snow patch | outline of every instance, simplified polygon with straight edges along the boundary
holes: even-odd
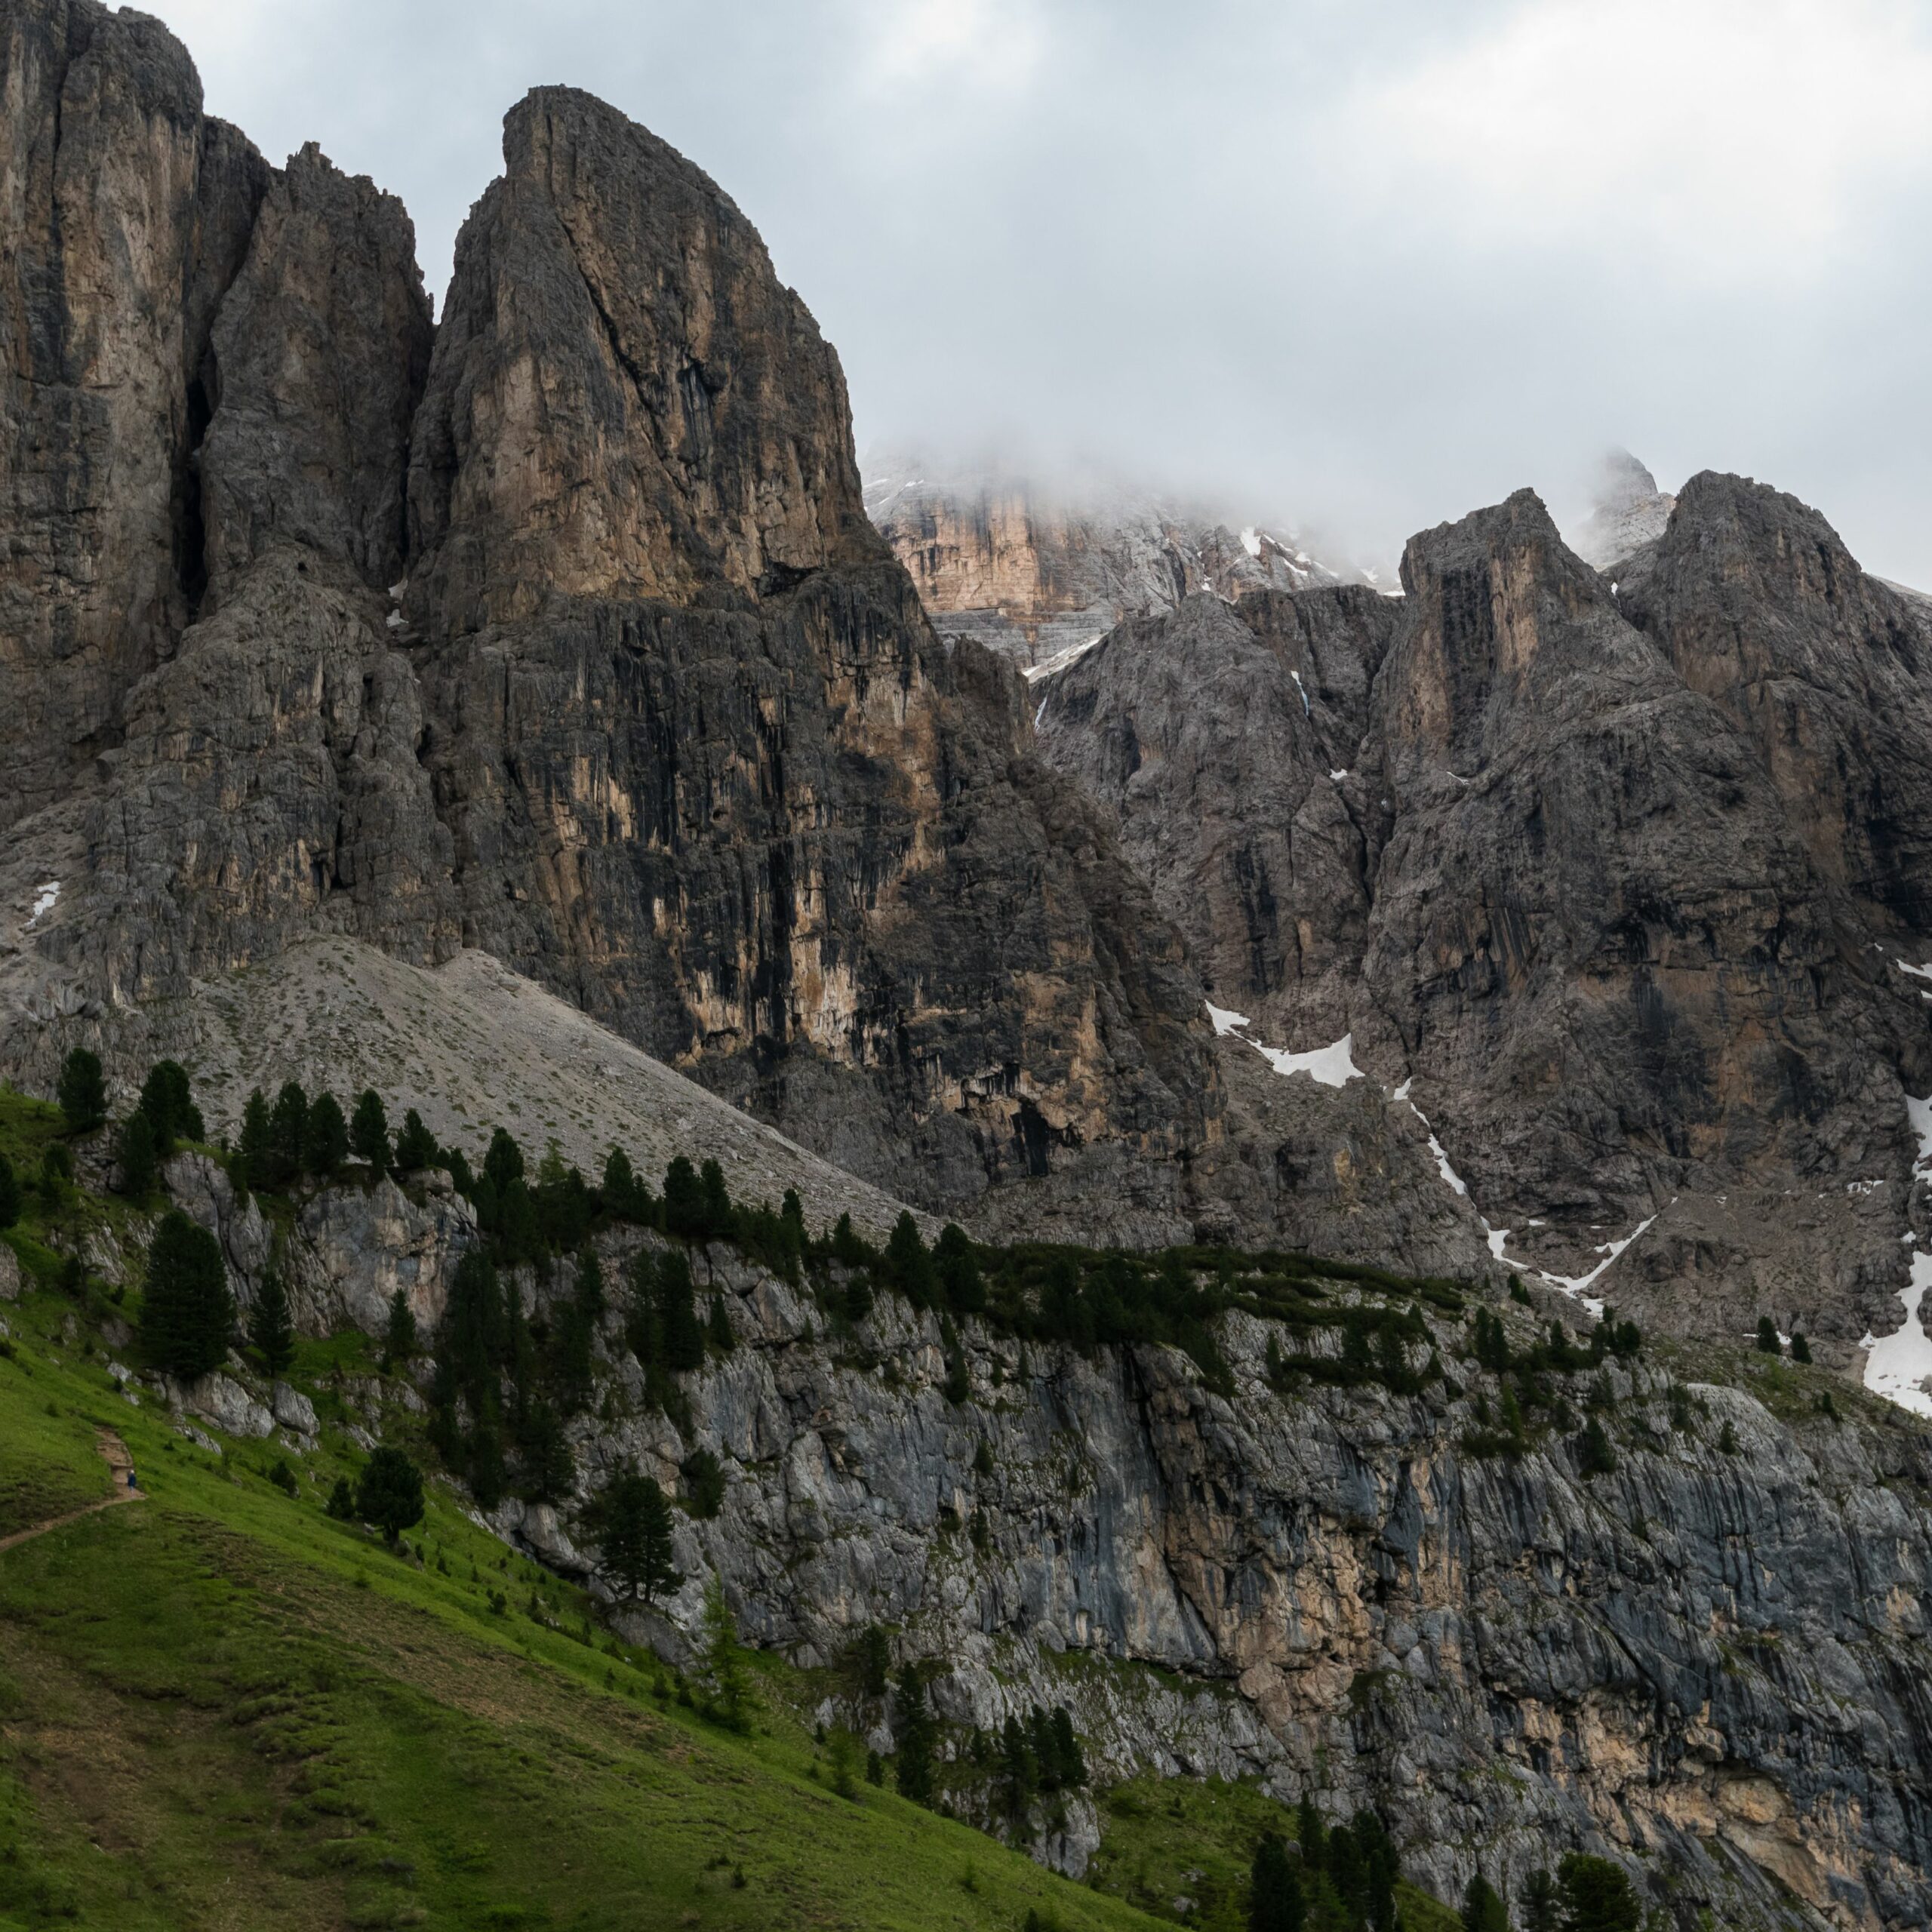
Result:
[[[1543,1281],[1579,1302],[1595,1318],[1601,1318],[1605,1305],[1601,1299],[1589,1296],[1587,1291],[1637,1238],[1651,1226],[1657,1217],[1654,1214],[1641,1221],[1629,1235],[1597,1247],[1595,1252],[1606,1257],[1594,1268],[1582,1276],[1567,1278],[1539,1270],[1540,1277]]]
[[[1328,774],[1330,780],[1333,782],[1339,783],[1346,779],[1349,775],[1348,770],[1343,769],[1331,770]]]
[[[1932,1286],[1932,1254],[1915,1254],[1910,1257],[1911,1283],[1900,1295],[1905,1318],[1900,1329],[1881,1339],[1868,1332],[1860,1345],[1868,1352],[1863,1384],[1870,1391],[1920,1415],[1932,1417],[1932,1396],[1922,1385],[1932,1374],[1932,1337],[1927,1337],[1921,1318],[1921,1303],[1928,1287]]]
[[[1257,1048],[1278,1074],[1287,1077],[1305,1072],[1319,1083],[1340,1088],[1352,1080],[1364,1077],[1352,1060],[1352,1032],[1329,1046],[1301,1054],[1257,1044]]]
[[[1312,717],[1312,709],[1309,698],[1298,671],[1291,670],[1291,675],[1297,685],[1304,709],[1305,717]]]
[[[37,890],[26,926],[30,931],[57,903],[60,890],[60,881],[51,880],[43,883]]]
[[[1895,958],[1894,962],[1901,971],[1911,977],[1932,981],[1932,961],[1919,966],[1911,964],[1903,958]]]
[[[1063,669],[1077,660],[1101,641],[1106,633],[1097,633],[1084,641],[1069,647],[1038,664],[1023,668],[1022,676],[1029,683]]]
[[[1217,1008],[1211,1002],[1205,1002],[1206,1009],[1217,1036],[1226,1037],[1251,1024],[1247,1017],[1231,1010]]]
[[[1240,540],[1247,555],[1251,558],[1257,558],[1260,555],[1262,546],[1260,540],[1254,526],[1243,528],[1240,533]]]
[[[1905,1099],[1909,1121],[1918,1140],[1918,1152],[1913,1170],[1915,1179],[1932,1177],[1932,1095],[1919,1100],[1909,1095]]]

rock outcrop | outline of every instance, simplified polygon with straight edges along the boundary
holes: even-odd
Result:
[[[1666,535],[1613,587],[1566,549],[1529,493],[1411,543],[1400,609],[1366,603],[1344,624],[1336,590],[1209,606],[1123,627],[1044,686],[1039,732],[1050,755],[1114,805],[1128,850],[1192,943],[1212,1001],[1251,1020],[1250,1038],[1303,1054],[1343,1038],[1389,1105],[1422,1111],[1443,1149],[1442,1177],[1481,1206],[1496,1257],[1580,1284],[1640,1228],[1644,1238],[1597,1293],[1641,1300],[1646,1318],[1706,1333],[1748,1333],[1758,1314],[1833,1337],[1841,1361],[1862,1334],[1894,1329],[1906,1271],[1900,1233],[1919,1228],[1906,1094],[1932,1082],[1931,1041],[1906,965],[1919,964],[1927,701],[1913,672],[1929,639],[1903,599],[1865,577],[1814,512],[1737,478],[1697,478],[1687,485]]]
[[[202,112],[192,66],[160,27],[77,0],[11,0],[5,13],[15,151],[34,158],[10,209],[19,338],[5,412],[15,543],[0,727],[20,827],[0,863],[0,995],[20,1023],[115,1035],[111,1016],[334,931],[427,965],[481,946],[666,1059],[903,1194],[962,1211],[994,1183],[1102,1161],[1146,1171],[1166,1228],[1179,1227],[1177,1161],[1215,1137],[1220,1106],[1207,1031],[1178,948],[1088,807],[1031,757],[1023,705],[995,664],[940,642],[863,508],[838,361],[741,215],[703,174],[601,103],[565,89],[533,94],[506,122],[506,170],[466,225],[444,324],[433,333],[401,207],[307,149],[275,171]],[[10,1066],[47,1057],[31,1041],[8,1038]]]
[[[1678,499],[1659,490],[1650,470],[1627,451],[1620,449],[1607,452],[1599,467],[1593,504],[1589,515],[1573,533],[1565,533],[1571,547],[1585,561],[1615,577],[1626,561],[1663,537]]]
[[[864,498],[872,518],[913,580],[928,612],[943,634],[970,635],[1034,671],[1067,660],[1124,618],[1171,610],[1187,597],[1208,590],[1229,601],[1263,589],[1293,590],[1340,581],[1337,571],[1309,555],[1296,540],[1250,526],[1237,531],[1184,506],[1115,489],[1067,491],[1011,478],[950,474],[924,460],[883,460],[866,483]]]
[[[1470,1360],[1461,1324],[1437,1323],[1434,1340],[1464,1387],[1421,1395],[1267,1386],[1267,1325],[1235,1315],[1219,1331],[1235,1386],[1217,1396],[1183,1356],[1155,1348],[1079,1353],[1021,1343],[962,1322],[968,1392],[949,1400],[946,1340],[935,1318],[882,1300],[847,1348],[829,1341],[810,1297],[716,1248],[703,1261],[739,1336],[736,1352],[681,1380],[688,1427],[650,1409],[615,1313],[605,1328],[602,1411],[574,1423],[580,1490],[556,1510],[508,1506],[500,1527],[544,1560],[583,1573],[597,1555],[581,1501],[617,1469],[639,1466],[677,1493],[694,1450],[716,1456],[724,1472],[722,1506],[678,1521],[681,1592],[635,1628],[672,1654],[688,1653],[707,1575],[718,1573],[746,1634],[806,1663],[835,1663],[868,1623],[888,1626],[903,1657],[943,1660],[934,1696],[953,1723],[993,1729],[1033,1702],[1068,1701],[1091,1758],[1109,1774],[1257,1776],[1285,1799],[1309,1792],[1337,1814],[1371,1803],[1393,1821],[1407,1860],[1443,1897],[1457,1897],[1474,1867],[1509,1886],[1573,1845],[1623,1858],[1681,1924],[1781,1927],[1795,1897],[1823,1924],[1922,1926],[1932,1855],[1932,1730],[1920,1669],[1932,1572],[1932,1466],[1924,1436],[1859,1398],[1832,1418],[1783,1393],[1779,1415],[1742,1387],[1737,1355],[1706,1358],[1721,1379],[1683,1381],[1642,1359],[1598,1371],[1618,1466],[1592,1477],[1564,1435],[1515,1458],[1477,1452],[1494,1381]],[[1537,1316],[1502,1305],[1519,1345],[1542,1333]],[[606,1279],[622,1278],[623,1242],[606,1255]]]

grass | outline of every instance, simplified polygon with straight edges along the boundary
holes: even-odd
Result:
[[[321,1497],[355,1458],[328,1447],[306,1459],[301,1497],[291,1502],[265,1479],[278,1448],[237,1443],[221,1458],[191,1446],[153,1405],[128,1406],[95,1353],[62,1340],[66,1298],[39,1290],[10,1312],[15,1355],[0,1363],[0,1463],[11,1508],[50,1513],[105,1493],[95,1426],[115,1427],[130,1445],[149,1500],[88,1518],[0,1555],[0,1926],[137,1927],[834,1926],[1015,1928],[1031,1909],[1071,1932],[1147,1925],[1147,1917],[1122,1900],[1066,1882],[983,1835],[869,1786],[850,1803],[815,1780],[813,1741],[789,1703],[783,1666],[765,1666],[766,1712],[758,1735],[740,1740],[658,1696],[655,1662],[587,1629],[584,1600],[478,1530],[438,1486],[406,1558],[321,1513]],[[318,1347],[303,1365],[321,1373],[361,1363]]]

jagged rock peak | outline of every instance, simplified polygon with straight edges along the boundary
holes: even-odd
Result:
[[[416,438],[411,490],[412,549],[423,558],[411,608],[454,632],[528,615],[551,595],[651,597],[689,603],[711,585],[758,597],[828,565],[877,564],[883,554],[865,518],[838,361],[796,294],[780,285],[756,232],[709,178],[659,139],[589,94],[548,87],[531,91],[505,117],[505,174],[485,193],[464,226]]]
[[[1571,540],[1573,549],[1594,567],[1603,569],[1619,563],[1663,535],[1678,499],[1659,490],[1652,472],[1629,451],[1617,447],[1606,452],[1598,463],[1592,511]]]

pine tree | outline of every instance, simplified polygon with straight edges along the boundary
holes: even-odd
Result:
[[[500,1200],[512,1181],[522,1181],[525,1171],[525,1159],[518,1144],[504,1128],[494,1128],[485,1158],[482,1176],[490,1182]]]
[[[371,1088],[365,1088],[355,1102],[349,1131],[349,1149],[380,1174],[387,1172],[392,1160],[386,1111],[380,1096]]]
[[[986,1289],[976,1251],[969,1238],[957,1225],[949,1222],[943,1229],[933,1251],[936,1275],[942,1302],[956,1314],[974,1314],[983,1312],[986,1306]]]
[[[641,1597],[647,1602],[679,1586],[684,1579],[673,1566],[672,1522],[668,1504],[656,1479],[629,1470],[615,1478],[601,1495],[593,1513],[601,1556],[601,1571],[628,1601]]]
[[[564,1432],[561,1417],[549,1403],[540,1401],[533,1407],[521,1436],[527,1495],[536,1502],[554,1503],[568,1494],[575,1479],[575,1460]]]
[[[623,1149],[614,1142],[608,1151],[599,1189],[606,1211],[624,1219],[635,1220],[636,1179],[630,1160]]]
[[[486,1512],[496,1509],[502,1500],[505,1480],[502,1434],[494,1407],[472,1426],[466,1447],[465,1477],[476,1504]]]
[[[426,1170],[436,1164],[438,1152],[436,1143],[413,1107],[407,1110],[404,1125],[396,1139],[392,1158],[397,1172],[407,1174]]]
[[[1739,1445],[1733,1423],[1727,1419],[1723,1424],[1721,1429],[1718,1445],[1721,1452],[1728,1455],[1734,1455],[1739,1453]]]
[[[278,1270],[270,1265],[249,1314],[248,1337],[270,1377],[279,1377],[293,1361],[294,1339],[288,1300]]]
[[[317,1096],[308,1107],[303,1139],[302,1168],[309,1174],[325,1180],[332,1177],[346,1159],[349,1151],[348,1131],[339,1103],[325,1091]]]
[[[726,1598],[721,1577],[713,1571],[706,1591],[702,1619],[700,1675],[707,1691],[706,1715],[731,1730],[740,1732],[748,1731],[757,1701],[745,1652]]]
[[[1297,1806],[1297,1840],[1304,1867],[1318,1872],[1325,1869],[1327,1834],[1324,1822],[1312,1795],[1304,1795]]]
[[[715,1159],[707,1158],[703,1164],[699,1176],[703,1238],[709,1240],[731,1239],[736,1230],[736,1218],[721,1167]]]
[[[0,1154],[0,1230],[12,1226],[17,1222],[21,1208],[21,1191],[12,1164],[4,1154]]]
[[[1301,1932],[1306,1918],[1306,1903],[1301,1877],[1289,1860],[1284,1843],[1278,1834],[1268,1833],[1257,1844],[1251,1867],[1247,1922],[1251,1932]]]
[[[890,1684],[891,1652],[889,1640],[884,1629],[876,1624],[866,1626],[848,1651],[848,1664],[857,1684],[858,1694],[866,1698],[881,1698],[887,1695]]]
[[[673,1237],[686,1239],[699,1238],[704,1232],[705,1213],[703,1192],[697,1174],[688,1157],[680,1155],[673,1158],[666,1168],[663,1189],[663,1203],[666,1231]]]
[[[165,1158],[181,1140],[202,1141],[206,1131],[198,1111],[192,1102],[189,1077],[185,1069],[176,1061],[165,1059],[152,1067],[143,1087],[138,1108],[153,1124],[158,1153]]]
[[[268,1131],[268,1164],[262,1183],[272,1189],[287,1188],[303,1171],[304,1149],[307,1137],[308,1100],[300,1084],[291,1081],[280,1088],[269,1116]]]
[[[1795,1331],[1792,1336],[1790,1352],[1793,1362],[1809,1364],[1813,1358],[1807,1337],[1802,1331]]]
[[[1460,1916],[1463,1932],[1511,1932],[1510,1920],[1505,1901],[1478,1871],[1472,1875],[1466,1889]]]
[[[707,1340],[710,1346],[721,1353],[731,1353],[735,1348],[735,1335],[721,1293],[714,1291],[710,1300],[706,1324]]]
[[[1614,1447],[1600,1417],[1592,1414],[1577,1441],[1577,1452],[1579,1470],[1586,1478],[1614,1472],[1617,1466]]]
[[[1772,1355],[1782,1354],[1782,1346],[1774,1321],[1769,1315],[1763,1315],[1758,1320],[1755,1347],[1760,1352]]]
[[[1008,1714],[1001,1731],[1000,1769],[1008,1810],[1016,1817],[1023,1814],[1037,1793],[1039,1785],[1039,1767],[1017,1715]]]
[[[1061,1785],[1075,1789],[1086,1785],[1088,1775],[1082,1749],[1072,1727],[1070,1713],[1064,1705],[1054,1706],[1051,1716],[1056,1775]]]
[[[421,1521],[425,1510],[421,1472],[402,1451],[384,1444],[377,1447],[360,1475],[355,1493],[358,1516],[381,1529],[392,1546],[405,1531]]]
[[[889,1238],[884,1258],[888,1278],[915,1307],[929,1307],[934,1298],[937,1284],[932,1260],[910,1212],[902,1211]]]
[[[894,1719],[897,1743],[896,1785],[901,1795],[915,1803],[930,1805],[934,1795],[934,1758],[936,1727],[916,1667],[909,1663],[901,1668],[896,1685]]]
[[[1548,1870],[1540,1869],[1531,1872],[1524,1884],[1521,1895],[1523,1932],[1562,1932],[1561,1905],[1558,1886]]]
[[[1564,1932],[1639,1932],[1644,1915],[1639,1900],[1623,1869],[1608,1860],[1574,1853],[1565,1855],[1558,1866],[1558,1881],[1564,1910]]]
[[[389,1307],[381,1361],[386,1371],[406,1366],[416,1353],[418,1340],[417,1325],[406,1293],[398,1287],[392,1294]]]
[[[143,1348],[153,1365],[186,1380],[196,1380],[218,1366],[227,1354],[234,1323],[234,1309],[220,1248],[214,1236],[176,1209],[170,1209],[162,1218],[149,1247],[139,1328]]]
[[[153,1188],[158,1170],[157,1147],[154,1128],[146,1115],[138,1109],[122,1125],[116,1140],[117,1190],[127,1198],[137,1202],[145,1199]]]
[[[354,1492],[346,1478],[337,1477],[325,1507],[325,1513],[333,1519],[346,1521],[355,1520],[355,1506]]]
[[[673,1249],[663,1256],[657,1269],[657,1300],[664,1368],[674,1375],[697,1369],[703,1364],[705,1349],[704,1334],[694,1310],[694,1291],[688,1262],[682,1251]]]
[[[580,1255],[574,1293],[575,1303],[593,1327],[601,1320],[608,1306],[601,1262],[594,1248],[586,1247]]]
[[[235,1143],[235,1155],[240,1168],[242,1180],[249,1186],[263,1186],[271,1183],[273,1166],[270,1150],[269,1111],[267,1103],[260,1088],[253,1089],[246,1101]]]
[[[57,1097],[68,1132],[78,1135],[97,1128],[106,1118],[107,1105],[102,1064],[98,1056],[87,1048],[76,1048],[68,1053],[63,1063],[57,1088]]]

